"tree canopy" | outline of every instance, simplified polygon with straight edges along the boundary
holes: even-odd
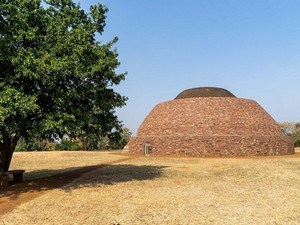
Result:
[[[116,42],[116,38],[106,44],[96,40],[96,36],[104,31],[107,8],[101,4],[91,6],[89,12],[85,12],[79,5],[70,0],[13,0],[0,0],[0,148],[1,152],[0,163],[0,171],[7,171],[16,145],[20,138],[39,137],[45,139],[52,139],[64,136],[77,137],[85,134],[94,133],[104,135],[120,128],[120,122],[115,114],[115,108],[124,106],[127,98],[114,91],[113,87],[125,79],[125,73],[117,74],[115,70],[119,66],[118,55],[113,46]]]
[[[292,138],[294,142],[294,146],[296,147],[300,147],[300,123],[298,122],[281,122],[283,123],[279,123],[284,133]]]

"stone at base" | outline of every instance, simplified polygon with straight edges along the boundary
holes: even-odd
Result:
[[[9,182],[9,174],[7,173],[0,173],[0,187],[7,187]]]

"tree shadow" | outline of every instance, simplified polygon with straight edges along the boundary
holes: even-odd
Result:
[[[153,180],[160,177],[164,174],[166,166],[160,166],[142,165],[140,166],[128,164],[100,164],[102,165],[68,168],[69,171],[65,172],[65,169],[59,170],[44,170],[28,172],[28,177],[31,177],[32,173],[40,173],[49,174],[57,173],[51,176],[25,181],[21,183],[17,183],[5,188],[0,188],[0,214],[1,216],[1,211],[5,204],[9,203],[13,204],[14,200],[17,205],[37,197],[46,191],[59,188],[67,192],[84,187],[93,187],[101,185],[113,185],[124,182],[136,181]],[[81,179],[72,183],[75,179],[80,177]],[[81,177],[83,173],[87,175]]]
[[[148,180],[153,180],[162,176],[168,166],[160,166],[142,165],[140,166],[128,164],[123,164],[121,165],[108,165],[99,170],[94,171],[81,178],[79,182],[74,182],[70,184],[63,187],[62,189],[66,191],[70,191],[74,189],[85,187],[93,187],[103,185],[112,185],[125,182],[143,181]]]

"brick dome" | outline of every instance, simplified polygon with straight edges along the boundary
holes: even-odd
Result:
[[[222,88],[210,87],[197,87],[199,88],[194,88],[188,89],[180,93],[175,99],[189,98],[194,97],[235,97],[232,93],[227,90]]]
[[[199,97],[175,98],[174,100],[158,104],[149,114],[139,128],[136,137],[132,137],[122,152],[137,153],[144,154],[145,148],[145,144],[151,147],[151,154],[170,155],[207,156],[225,156],[264,155],[294,154],[294,148],[291,139],[284,135],[280,127],[274,120],[259,104],[252,100],[246,99],[238,98],[232,97]]]

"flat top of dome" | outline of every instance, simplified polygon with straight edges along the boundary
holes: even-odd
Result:
[[[222,88],[212,87],[199,87],[197,88],[193,88],[185,90],[178,95],[177,95],[175,99],[191,98],[196,97],[237,97],[227,90]]]

